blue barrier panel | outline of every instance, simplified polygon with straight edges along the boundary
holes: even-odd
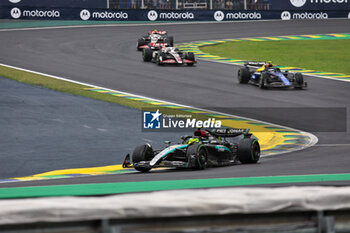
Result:
[[[350,0],[271,0],[271,5],[270,5],[272,10],[350,10]]]
[[[350,17],[350,11],[344,10],[343,11],[337,10],[329,11],[325,10],[319,11],[278,11],[274,10],[262,11],[240,11],[218,10],[141,10],[119,10],[93,9],[71,8],[45,8],[23,7],[0,7],[0,18],[5,19],[24,19],[37,20],[41,19],[50,20],[77,20],[118,21],[147,21],[151,22],[164,21],[221,21],[263,20],[280,19],[286,20],[299,19],[317,19],[340,18],[346,18]]]
[[[58,7],[65,8],[107,8],[107,0],[0,0],[0,7],[2,6],[19,7],[49,7],[60,8]]]

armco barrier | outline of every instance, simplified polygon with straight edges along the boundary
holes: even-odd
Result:
[[[43,20],[79,20],[124,21],[148,21],[152,22],[161,21],[231,21],[254,20],[260,20],[281,19],[285,20],[298,19],[317,19],[340,18],[348,18],[350,15],[349,11],[345,10],[311,11],[283,11],[279,10],[271,11],[254,11],[250,10],[244,11],[214,10],[117,10],[119,9],[110,10],[94,8],[95,9],[69,8],[47,8],[25,7],[11,7],[7,6],[0,8],[0,19]]]

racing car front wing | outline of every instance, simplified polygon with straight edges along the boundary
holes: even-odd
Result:
[[[194,167],[195,162],[193,161],[196,159],[195,155],[191,155],[189,161],[185,162],[186,161],[173,161],[163,160],[156,164],[152,166],[150,164],[151,161],[141,161],[137,163],[133,164],[130,163],[130,156],[131,155],[127,154],[124,160],[122,167],[125,168],[132,168],[136,167],[145,168],[155,168],[164,167],[183,168],[189,168]]]

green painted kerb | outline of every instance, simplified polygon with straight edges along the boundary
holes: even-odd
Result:
[[[227,187],[269,184],[304,183],[309,182],[342,181],[350,181],[350,173],[344,174],[328,174],[306,175],[284,176],[247,177],[237,178],[200,179],[184,180],[157,181],[135,182],[111,183],[88,184],[74,185],[46,186],[40,186],[12,188],[0,188],[0,199],[19,198],[41,197],[58,196],[75,196],[98,195],[114,194],[151,191],[171,190],[182,189],[204,188]]]

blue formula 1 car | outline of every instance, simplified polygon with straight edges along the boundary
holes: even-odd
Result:
[[[124,160],[123,167],[128,168],[133,167],[137,170],[143,172],[149,172],[152,168],[165,167],[202,169],[209,167],[227,166],[239,163],[258,163],[260,156],[260,146],[257,139],[249,133],[249,129],[220,128],[218,129],[196,130],[193,136],[181,136],[182,142],[171,146],[169,141],[168,146],[160,150],[153,150],[151,145],[147,144],[136,147],[133,152],[132,157],[133,164],[130,163],[130,155],[128,154]]]
[[[246,62],[244,67],[239,69],[237,76],[239,83],[244,84],[248,83],[256,85],[261,88],[278,87],[280,88],[285,87],[285,88],[292,87],[299,89],[306,88],[308,83],[304,81],[304,76],[300,73],[295,73],[286,71],[282,72],[278,67],[274,67],[271,63],[267,62]]]

